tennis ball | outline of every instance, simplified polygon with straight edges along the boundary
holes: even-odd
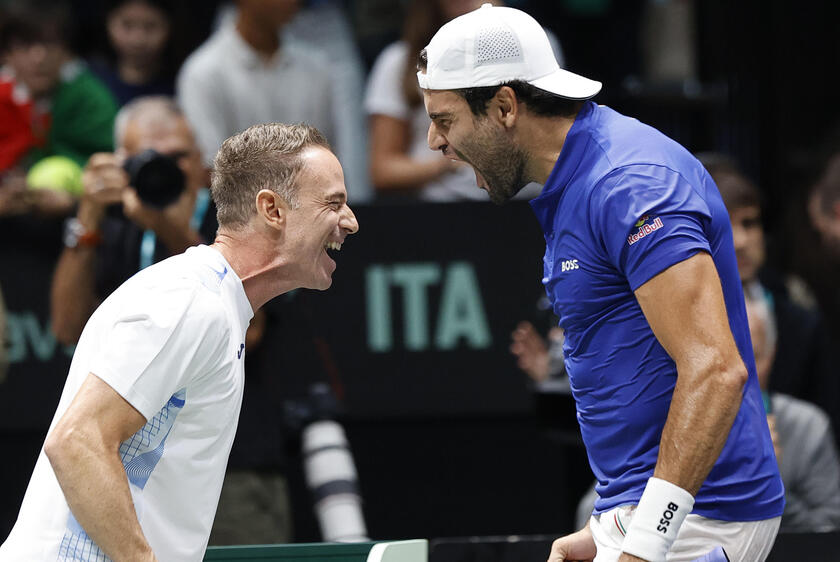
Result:
[[[64,156],[49,156],[40,160],[31,167],[26,178],[29,189],[50,189],[58,191],[64,191],[75,196],[80,196],[83,191],[81,179],[82,169],[74,160]]]

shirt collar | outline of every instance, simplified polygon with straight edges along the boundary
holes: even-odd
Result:
[[[586,101],[580,110],[567,134],[560,154],[550,174],[540,195],[529,202],[544,230],[548,229],[556,206],[572,175],[577,169],[586,150],[588,133],[596,116],[597,105],[591,101]]]
[[[215,274],[219,277],[219,284],[228,286],[232,292],[236,305],[236,311],[242,327],[246,329],[254,315],[254,312],[246,294],[241,280],[238,276],[235,271],[220,252],[214,248],[203,244],[194,248],[200,252],[207,253],[210,257],[217,265],[218,269]]]

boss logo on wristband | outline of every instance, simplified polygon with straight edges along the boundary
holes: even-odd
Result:
[[[668,530],[668,526],[670,526],[671,521],[679,508],[675,503],[669,501],[667,508],[663,513],[662,517],[658,526],[656,530],[666,534]]]
[[[634,513],[622,545],[622,551],[651,562],[664,562],[671,545],[675,539],[685,518],[693,510],[694,500],[692,495],[682,488],[662,479],[651,477],[648,482]]]

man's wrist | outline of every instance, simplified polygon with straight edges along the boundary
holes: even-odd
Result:
[[[651,477],[636,509],[622,545],[622,551],[652,562],[664,562],[667,553],[676,538],[683,520],[693,510],[694,498],[690,493],[676,485],[659,478]]]
[[[99,230],[90,230],[83,224],[81,220],[75,217],[70,217],[65,221],[63,239],[64,245],[69,248],[92,248],[98,246],[102,241],[102,236]]]
[[[86,231],[98,231],[105,213],[104,207],[83,198],[80,203],[76,217],[79,221]]]

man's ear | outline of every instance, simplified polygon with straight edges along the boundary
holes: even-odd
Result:
[[[516,122],[519,112],[519,106],[517,96],[511,87],[507,86],[502,86],[492,98],[488,112],[502,124],[506,128],[512,128]]]
[[[284,200],[276,193],[268,189],[262,189],[256,194],[255,201],[257,214],[268,227],[281,231],[285,226],[288,207]]]

